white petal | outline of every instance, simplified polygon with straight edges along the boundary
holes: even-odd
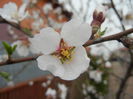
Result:
[[[5,19],[8,21],[16,23],[18,23],[18,21],[13,19],[12,20],[12,15],[15,13],[17,13],[17,5],[14,3],[10,2],[7,4],[5,4],[3,8],[0,8],[0,15]]]
[[[19,46],[21,47],[16,48],[17,53],[21,56],[25,56],[24,57],[29,55],[30,51],[29,53],[29,48],[25,46]]]
[[[56,76],[60,77],[61,79],[68,80],[73,80],[75,79],[89,67],[89,65],[90,59],[88,58],[84,47],[80,46],[79,48],[78,46],[75,50],[75,53],[73,55],[73,59],[69,62],[71,63],[67,63],[61,64],[60,60],[56,57],[55,56],[47,55],[40,56],[37,60],[39,68],[43,70],[47,70],[49,71]]]
[[[48,3],[44,5],[43,8],[44,13],[47,14],[49,13],[50,10],[51,12],[53,8],[52,7],[51,3]]]
[[[35,35],[34,38],[32,38],[30,39],[31,45],[32,46],[39,52],[40,51],[45,54],[49,54],[57,50],[59,46],[60,41],[60,37],[59,33],[58,33],[51,28],[49,27],[47,28],[45,28],[40,31],[40,34]]]
[[[29,50],[28,46],[25,45],[21,42],[23,41],[17,41],[13,43],[12,46],[17,45],[16,52],[17,52],[19,56],[28,56],[29,54]]]
[[[3,10],[3,15],[12,16],[12,14],[17,12],[17,5],[15,3],[9,2],[9,3],[4,5]]]
[[[65,69],[64,68],[65,71],[63,76],[61,76],[62,79],[67,80],[73,80],[77,78],[80,74],[86,71],[89,66],[90,60],[87,55],[86,51],[84,47],[81,46],[76,48],[74,54],[73,52],[73,57],[71,61],[70,62],[70,63],[63,64],[63,66]]]
[[[17,5],[15,3],[11,2],[9,2],[9,3],[4,5],[3,10],[4,8],[4,12],[5,10],[7,14],[17,12]]]
[[[82,21],[78,19],[73,19],[63,25],[63,27],[61,31],[61,35],[64,40],[71,46],[78,46],[83,45],[88,39],[89,41],[89,37],[90,39],[92,29],[91,28],[89,25],[90,24],[84,23],[82,23]]]
[[[37,58],[38,65],[41,70],[48,70],[49,71],[56,76],[62,76],[64,73],[64,69],[60,62],[60,60],[54,56],[48,55],[43,55]]]
[[[29,49],[32,54],[41,54],[41,52],[37,50],[32,46],[30,46]]]
[[[27,6],[27,4],[25,2],[24,4],[20,6],[19,11],[20,12],[18,12],[20,16],[24,16],[25,10]]]

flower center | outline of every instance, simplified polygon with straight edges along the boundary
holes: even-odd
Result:
[[[75,47],[71,47],[66,49],[61,49],[59,54],[59,58],[62,64],[68,62],[70,62],[72,59],[72,55],[74,51]]]
[[[61,49],[61,55],[62,55],[67,58],[69,58],[71,53],[70,54],[69,50]]]
[[[63,64],[70,61],[72,59],[72,55],[74,51],[75,47],[71,47],[66,44],[63,40],[61,40],[60,45],[58,50],[51,54],[52,55],[56,56],[57,57],[58,57],[62,64]]]

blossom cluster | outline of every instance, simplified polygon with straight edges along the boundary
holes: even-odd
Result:
[[[28,16],[28,12],[26,11],[25,13],[25,10],[27,6],[27,4],[24,4],[20,6],[20,8],[17,7],[16,3],[10,2],[6,4],[5,4],[3,8],[0,8],[0,16],[6,20],[10,22],[17,23],[18,23]]]
[[[94,97],[99,99],[100,97],[103,98],[104,96],[108,91],[108,85],[109,75],[109,71],[110,69],[108,68],[112,67],[109,65],[112,65],[108,62],[105,63],[104,60],[105,59],[101,56],[95,56],[89,55],[91,59],[90,66],[89,70],[88,68],[86,75],[87,73],[86,77],[87,75],[89,79],[87,79],[84,81],[82,81],[82,92],[85,97],[89,97],[88,96],[91,98]]]

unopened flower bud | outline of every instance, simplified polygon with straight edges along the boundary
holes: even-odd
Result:
[[[92,40],[93,38],[95,33],[97,33],[97,32],[101,26],[101,25],[104,21],[105,20],[105,16],[106,8],[104,6],[100,6],[94,10],[93,15],[93,19],[91,23],[92,28],[92,32],[93,34],[91,38]]]
[[[99,10],[95,10],[93,14],[93,19],[102,23],[104,22],[105,18],[104,13],[102,12],[97,11]]]
[[[103,23],[105,19],[105,15],[106,9],[104,6],[99,6],[101,7],[96,8],[93,13],[93,20],[91,24],[93,26],[99,26],[100,27],[102,23]]]

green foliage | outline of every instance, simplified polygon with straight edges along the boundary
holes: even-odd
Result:
[[[17,45],[12,46],[5,42],[2,42],[3,45],[9,57],[10,56],[11,56],[15,50],[17,46]]]
[[[89,82],[91,85],[95,86],[96,89],[98,93],[102,94],[103,95],[107,93],[108,89],[108,84],[104,84],[106,83],[103,81],[108,81],[109,75],[109,69],[105,67],[105,63],[104,59],[100,56],[92,56],[90,55],[91,60],[90,64],[93,69],[91,70],[99,70],[103,72],[102,77],[102,81],[99,83],[98,83],[91,79]]]
[[[107,29],[107,27],[102,31],[101,32],[101,28],[99,28],[98,33],[98,35],[103,36],[105,33]]]
[[[26,28],[21,29],[28,35],[28,36],[33,37],[33,36],[30,29]]]
[[[84,96],[89,96],[90,98],[91,99],[100,99],[96,97],[96,94],[99,96],[103,96],[107,94],[108,92],[108,85],[109,73],[110,69],[105,67],[105,62],[103,57],[101,56],[95,56],[90,54],[88,55],[91,61],[90,62],[90,66],[89,70],[83,75],[86,75],[86,79],[83,81],[83,84],[85,84],[86,88],[90,86],[94,86],[93,87],[96,92],[96,93],[94,93],[87,91],[87,95]],[[95,70],[94,71],[96,70],[97,72],[97,70],[101,72],[102,72],[102,77],[101,82],[96,82],[93,78],[92,80],[89,76],[89,72],[91,71]]]
[[[10,74],[6,72],[0,71],[0,76],[5,79],[5,80],[10,81]]]

